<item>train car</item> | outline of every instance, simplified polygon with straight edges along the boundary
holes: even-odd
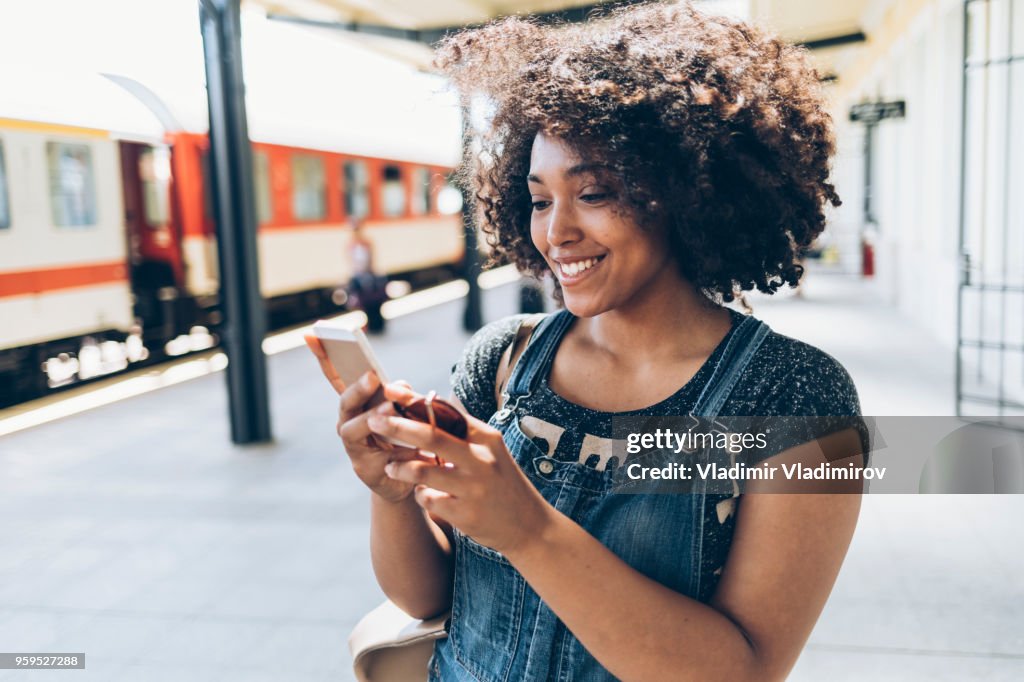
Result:
[[[212,343],[221,318],[215,230],[207,179],[208,141],[202,118],[181,116],[179,107],[142,82],[122,76],[65,77],[58,84],[48,75],[5,73],[6,92],[15,94],[0,104],[0,320],[0,406],[38,396],[50,389],[120,369],[153,355],[172,354]],[[350,277],[348,253],[352,219],[359,219],[374,247],[375,269],[396,278],[422,283],[456,271],[463,257],[463,235],[457,204],[444,211],[448,176],[458,156],[458,114],[450,104],[405,106],[402,100],[424,84],[408,80],[410,71],[379,63],[396,96],[359,101],[298,89],[285,95],[282,82],[247,81],[257,206],[260,285],[272,323],[285,324],[339,309],[338,291]],[[308,39],[292,32],[291,41],[309,53]],[[323,58],[337,50],[325,42]],[[68,102],[88,102],[90,106],[68,106]]]
[[[36,74],[20,83],[8,75],[3,84],[11,94],[0,111],[0,359],[0,405],[43,393],[51,386],[120,369],[143,356],[135,324],[122,195],[120,145],[160,142],[163,131],[148,109],[99,76],[67,78]],[[72,119],[66,112],[65,97],[80,102]]]
[[[254,178],[257,209],[260,285],[271,315],[281,323],[308,318],[328,311],[339,299],[334,295],[351,277],[351,265],[347,256],[353,219],[360,221],[364,235],[374,244],[374,266],[378,273],[420,284],[454,276],[463,256],[463,238],[460,217],[442,211],[438,200],[447,186],[448,167],[256,141],[253,145]],[[209,309],[219,289],[215,235],[208,181],[208,141],[205,135],[181,132],[169,136],[172,153],[162,158],[173,164],[174,196],[180,212],[170,234],[136,228],[151,272],[147,274],[147,288],[164,296],[182,294],[190,298],[189,308]],[[123,157],[156,153],[142,149],[123,152]],[[196,313],[185,311],[190,320]]]

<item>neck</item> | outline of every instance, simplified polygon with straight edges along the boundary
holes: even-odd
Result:
[[[580,320],[579,328],[593,345],[614,358],[638,363],[707,357],[730,329],[731,319],[727,310],[711,302],[677,273],[666,273],[666,280],[645,287],[645,293],[627,304],[594,317]]]

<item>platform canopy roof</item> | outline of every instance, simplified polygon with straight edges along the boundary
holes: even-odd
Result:
[[[879,21],[895,0],[749,0],[750,19],[758,24],[775,31],[790,42],[804,44],[811,49],[820,71],[826,78],[841,78],[844,71],[851,66],[865,46]]]
[[[262,7],[270,18],[301,23],[327,30],[345,30],[382,51],[424,67],[430,63],[429,46],[447,31],[469,25],[480,24],[501,16],[532,13],[543,18],[578,21],[605,7],[626,4],[636,4],[646,0],[620,0],[609,2],[590,0],[394,0],[243,0],[246,4]],[[823,77],[840,78],[843,68],[852,62],[867,38],[863,24],[865,14],[891,4],[893,0],[694,0],[702,10],[749,18],[778,32],[789,41],[805,44],[812,49]]]

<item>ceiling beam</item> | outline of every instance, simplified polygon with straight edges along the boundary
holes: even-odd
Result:
[[[863,31],[859,31],[817,39],[799,42],[798,44],[811,50],[817,50],[864,42],[866,42],[867,38]]]

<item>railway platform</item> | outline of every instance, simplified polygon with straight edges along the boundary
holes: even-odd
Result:
[[[224,376],[219,371],[0,438],[0,650],[10,652],[86,652],[85,671],[0,671],[0,680],[238,680],[351,681],[346,635],[359,617],[383,599],[371,572],[367,542],[368,494],[351,473],[334,431],[336,400],[305,347],[297,346],[268,358],[275,444],[243,448],[230,445]],[[1019,626],[1024,599],[1021,583],[1024,549],[1016,523],[1024,511],[1024,496],[876,496],[865,497],[861,522],[833,595],[791,680],[908,680],[1021,679],[1024,675],[1024,635]],[[870,288],[858,279],[814,272],[805,299],[753,300],[755,312],[779,331],[817,344],[845,364],[859,387],[865,414],[951,414],[954,394],[952,352],[872,299]],[[461,300],[454,300],[390,320],[387,334],[372,341],[389,373],[422,389],[446,390],[448,370],[468,336],[460,331]],[[510,284],[484,291],[484,315],[489,321],[516,311],[517,288]],[[884,329],[884,335],[850,334],[850,329]]]

